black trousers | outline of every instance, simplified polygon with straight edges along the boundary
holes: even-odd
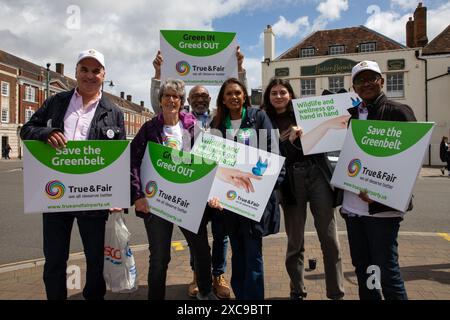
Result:
[[[87,271],[86,272],[86,282],[83,292],[83,297],[88,300],[99,300],[103,299],[106,291],[106,285],[103,277],[104,251],[105,223],[108,216],[102,212],[90,211],[92,212],[66,213],[43,213],[43,229],[44,251],[45,261],[43,278],[46,290],[47,300],[62,300],[67,299],[67,277],[66,272],[69,255],[71,232],[74,220],[76,218],[82,241],[86,258]]]
[[[148,300],[164,300],[166,292],[166,282],[168,266],[171,259],[171,241],[174,224],[153,214],[149,214],[144,220],[146,230],[149,243],[149,249],[150,253],[149,258],[148,285]],[[197,234],[180,227],[180,228],[188,243],[191,254],[194,259],[194,269],[196,274],[199,291],[202,295],[206,295],[212,291],[211,256],[210,246],[209,246],[206,226],[208,221],[204,215]]]

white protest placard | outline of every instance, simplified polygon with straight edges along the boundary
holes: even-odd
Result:
[[[371,199],[400,211],[405,212],[409,204],[416,179],[418,175],[433,132],[434,123],[402,122],[366,120],[352,120],[337,164],[331,182],[335,186],[359,194],[360,191],[366,191]]]
[[[216,163],[205,163],[202,159],[187,152],[180,152],[175,149],[164,146],[153,142],[149,142],[144,155],[141,167],[141,182],[151,213],[188,230],[197,234],[208,199],[208,195],[216,173],[217,167]]]
[[[303,133],[301,140],[304,154],[314,154],[327,152],[341,150],[346,135],[347,125],[350,115],[347,109],[359,104],[361,100],[355,93],[343,93],[338,94],[310,97],[292,100],[297,125],[303,128]]]
[[[224,208],[255,221],[260,221],[283,165],[285,158],[241,143],[219,137],[207,133],[199,136],[195,142],[192,153],[207,159],[215,161],[220,164],[210,193],[209,198],[217,197]],[[248,131],[245,131],[241,134],[248,135]]]
[[[24,141],[24,213],[79,211],[100,210],[115,208],[128,208],[130,204],[130,187],[129,182],[130,151],[128,141],[68,141],[66,149],[56,150],[45,143],[40,141]]]
[[[196,85],[219,86],[226,80],[231,77],[238,78],[236,50],[237,45],[236,38],[236,33],[226,32],[202,31],[160,30],[160,46],[164,61],[161,67],[161,80],[165,82],[168,78],[181,79],[188,85]]]

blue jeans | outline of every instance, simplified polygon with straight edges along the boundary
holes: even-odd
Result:
[[[226,230],[225,225],[223,219],[223,214],[220,212],[213,211],[211,218],[211,231],[213,236],[212,253],[212,274],[216,277],[226,273],[227,257],[228,239]],[[194,270],[194,259],[192,254],[190,254],[190,265],[192,270]]]
[[[148,298],[152,300],[165,300],[165,295],[167,271],[170,260],[171,246],[171,241],[174,224],[155,215],[150,215],[144,219],[149,245],[150,254],[149,259],[148,284]],[[188,243],[193,256],[198,287],[201,294],[206,295],[212,291],[211,272],[211,257],[206,228],[206,220],[205,217],[200,225],[197,235],[183,228],[180,228]]]
[[[66,284],[67,278],[66,272],[69,255],[71,232],[74,220],[76,218],[86,258],[87,271],[86,272],[86,282],[83,292],[83,297],[87,300],[103,300],[106,290],[106,285],[103,277],[105,224],[108,216],[94,212],[86,213],[81,212],[79,213],[43,213],[43,238],[44,242],[43,246],[45,259],[44,270],[44,281],[48,300],[62,300],[67,299],[67,288]]]
[[[229,235],[232,251],[232,266],[231,285],[234,293],[237,300],[264,300],[264,277],[263,266],[262,243],[262,237],[253,237],[249,234],[243,235],[239,233]]]
[[[357,277],[359,289],[359,296],[361,300],[381,300],[382,296],[380,291],[376,289],[368,289],[367,280],[373,274],[367,271],[368,267],[374,265],[380,267],[380,276],[381,290],[386,300],[407,300],[407,294],[401,274],[398,259],[398,246],[397,239],[400,223],[403,218],[379,218],[362,216],[349,217],[343,213],[346,223],[350,250],[352,261]]]

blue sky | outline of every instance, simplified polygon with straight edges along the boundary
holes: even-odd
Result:
[[[272,0],[172,0],[168,1],[154,0],[133,0],[118,2],[107,0],[63,0],[56,2],[48,0],[0,0],[0,49],[32,61],[43,66],[49,61],[54,66],[58,62],[64,63],[67,76],[73,77],[77,52],[92,46],[105,54],[107,63],[107,79],[115,81],[116,87],[107,90],[115,94],[123,91],[132,95],[135,102],[143,101],[149,106],[149,91],[150,79],[153,74],[152,61],[159,47],[159,29],[217,30],[237,32],[240,46],[245,58],[249,87],[256,88],[261,85],[261,63],[263,56],[263,43],[260,36],[267,24],[272,25],[276,36],[276,55],[280,54],[297,43],[310,33],[319,30],[364,25],[400,42],[405,43],[405,23],[417,6],[418,0]],[[450,0],[423,0],[423,4],[428,8],[428,37],[430,41],[450,23]]]

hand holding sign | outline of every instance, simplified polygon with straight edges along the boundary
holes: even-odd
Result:
[[[368,195],[368,191],[366,190],[362,191],[360,191],[359,195],[358,195],[361,200],[369,204],[374,203],[374,201],[370,199]]]
[[[303,129],[300,127],[295,126],[293,127],[292,127],[290,132],[289,133],[289,139],[291,143],[295,143],[293,142],[298,138],[300,138],[303,134]]]
[[[66,147],[67,141],[67,140],[62,132],[58,131],[53,131],[49,136],[47,140],[47,143],[52,147],[55,149],[61,149]]]
[[[147,200],[144,198],[140,198],[135,201],[135,210],[136,212],[149,213],[149,208]]]
[[[223,206],[220,204],[220,200],[216,197],[211,198],[208,202],[208,204],[211,208],[216,209],[221,211],[223,210]]]
[[[240,46],[237,46],[236,53],[237,60],[238,64],[238,72],[243,72],[246,70],[243,67],[244,56],[241,52],[240,50]]]
[[[153,65],[155,70],[155,74],[154,78],[160,80],[161,78],[161,66],[163,62],[164,61],[160,50],[158,50],[157,54],[154,60],[153,61]]]

